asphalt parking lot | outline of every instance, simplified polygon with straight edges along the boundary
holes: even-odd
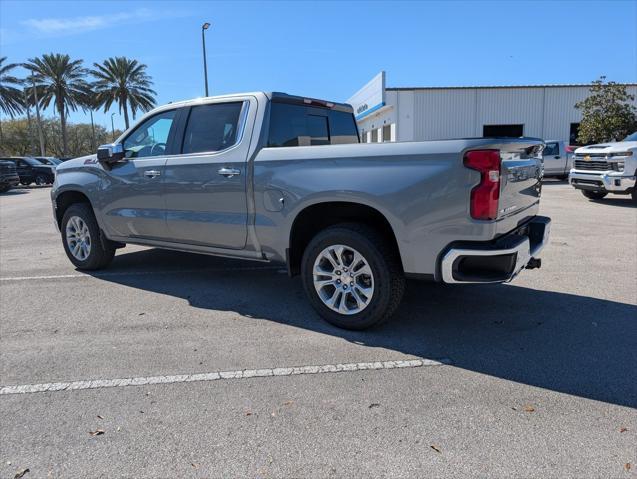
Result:
[[[382,476],[635,477],[637,462],[637,211],[627,197],[591,202],[562,182],[546,182],[541,213],[553,217],[552,237],[540,270],[526,271],[510,285],[450,287],[411,281],[397,317],[380,328],[364,332],[344,332],[321,321],[305,301],[300,282],[273,266],[136,247],[121,249],[109,270],[90,275],[75,271],[66,257],[52,221],[48,189],[19,189],[0,196],[0,384],[5,387],[0,395],[0,477],[10,477],[28,467],[25,477],[156,477],[281,476],[350,477]],[[51,390],[74,381],[72,390],[40,392],[28,385],[48,384]],[[242,377],[245,370],[257,371],[254,377]]]

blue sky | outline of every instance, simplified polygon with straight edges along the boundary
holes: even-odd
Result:
[[[588,83],[602,74],[617,82],[637,82],[637,1],[536,1],[362,2],[255,2],[87,1],[79,2],[1,0],[0,5],[0,55],[15,63],[49,52],[61,52],[84,60],[87,66],[111,56],[129,56],[147,64],[160,104],[203,95],[201,24],[206,20],[214,25],[206,34],[211,94],[259,90],[272,90],[343,101],[381,70],[387,70],[387,86],[508,85],[558,83]],[[110,113],[99,113],[95,121],[110,127]],[[71,121],[86,121],[83,112],[72,114]],[[116,128],[123,126],[123,117],[115,115]]]

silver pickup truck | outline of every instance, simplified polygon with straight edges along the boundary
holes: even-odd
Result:
[[[321,316],[334,325],[351,329],[363,329],[389,318],[400,303],[407,277],[450,283],[492,283],[509,281],[525,268],[540,267],[539,252],[547,242],[551,220],[537,215],[541,190],[542,139],[489,139],[485,138],[406,143],[360,144],[351,106],[279,93],[259,92],[199,99],[166,105],[147,114],[113,144],[101,146],[96,154],[60,164],[51,194],[55,218],[67,256],[78,269],[101,269],[110,263],[116,250],[128,243],[192,252],[284,264],[291,275],[300,274],[309,300]]]

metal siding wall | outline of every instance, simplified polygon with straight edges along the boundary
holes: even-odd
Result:
[[[581,121],[581,112],[574,107],[576,103],[586,98],[589,94],[589,87],[569,87],[567,88],[546,88],[546,98],[544,120],[544,134],[543,138],[546,140],[560,140],[569,141],[570,129],[570,123],[577,123]]]
[[[474,135],[475,90],[442,90],[422,90],[414,92],[414,140],[428,140],[469,137]]]
[[[524,124],[524,134],[549,140],[560,140],[569,141],[570,125],[581,121],[581,113],[573,106],[588,96],[589,87],[567,87],[519,88],[488,88],[411,90],[387,92],[388,104],[394,104],[394,110],[380,115],[397,122],[397,141],[415,141],[482,136],[483,125],[506,124]],[[628,86],[628,92],[637,97],[637,86]],[[378,118],[374,118],[373,123],[383,124]],[[637,107],[637,99],[632,103]],[[366,125],[373,122],[368,120]]]
[[[477,136],[482,136],[482,125],[517,124],[524,124],[524,136],[542,137],[543,102],[544,88],[517,88],[515,89],[478,89],[478,107],[476,127],[473,133]]]

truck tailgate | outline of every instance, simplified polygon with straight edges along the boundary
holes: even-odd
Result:
[[[469,152],[475,150],[498,151],[500,156],[499,185],[499,194],[497,198],[497,210],[493,211],[494,225],[495,229],[493,233],[500,235],[509,232],[538,213],[541,190],[542,169],[541,154],[544,144],[541,139],[527,138],[506,139],[502,138],[480,139],[478,144],[465,150],[465,165],[467,165],[466,159]]]
[[[541,193],[541,179],[542,173],[541,160],[533,155],[533,148],[526,144],[503,145],[501,152],[502,163],[501,168],[501,183],[498,219],[519,214],[538,203]]]

